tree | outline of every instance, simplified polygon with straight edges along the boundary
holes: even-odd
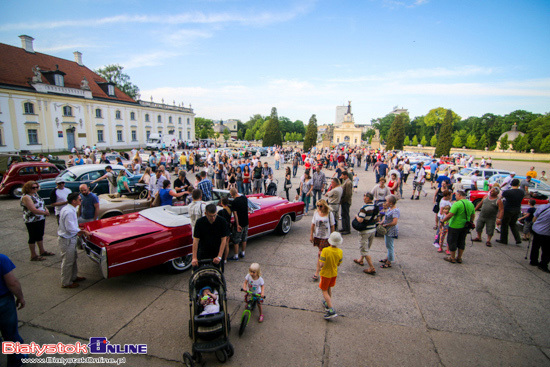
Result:
[[[304,141],[303,148],[305,152],[308,152],[312,147],[316,146],[317,140],[317,121],[316,116],[317,115],[313,114],[310,119],[307,127],[305,136]]]
[[[504,134],[500,140],[500,149],[505,150],[507,150],[509,148],[509,144],[508,135],[506,134]]]
[[[253,129],[248,129],[245,134],[244,140],[245,139],[246,141],[250,141],[254,140],[254,134],[252,130]]]
[[[542,142],[539,148],[539,151],[542,153],[550,153],[550,134],[546,136],[546,137]]]
[[[230,132],[229,129],[225,129],[223,133],[223,135],[224,141],[225,141],[229,140],[230,136]]]
[[[406,136],[404,142],[404,146],[410,146],[410,141],[409,136]]]
[[[405,119],[406,115],[402,114],[395,116],[389,131],[388,136],[388,140],[386,145],[386,149],[393,149],[402,150],[405,138]]]
[[[486,134],[483,134],[481,138],[480,139],[477,144],[477,148],[481,150],[485,149],[488,145],[488,142]]]
[[[535,150],[535,152],[539,152],[540,150],[540,145],[542,144],[543,138],[542,133],[540,132],[536,134],[536,135],[531,142],[531,148]]]
[[[132,99],[137,100],[140,98],[139,88],[135,85],[130,82],[130,77],[126,74],[121,71],[125,68],[117,64],[112,64],[106,66],[102,68],[96,69],[95,72],[101,76],[109,82],[114,83],[117,88],[132,98]]]
[[[412,145],[416,147],[416,145],[417,147],[419,143],[418,140],[417,135],[415,135],[413,136]]]
[[[282,140],[281,133],[279,127],[279,122],[277,110],[274,106],[271,111],[271,115],[266,123],[265,132],[262,143],[262,146],[267,147],[267,146],[282,145]]]
[[[427,146],[428,142],[425,136],[423,136],[420,143],[423,146]]]
[[[201,117],[196,117],[195,120],[195,128],[196,138],[203,139],[211,138],[214,137],[214,133],[213,126],[214,124],[212,120],[203,118]]]
[[[430,146],[435,147],[436,147],[437,143],[438,140],[436,135],[433,135],[431,139],[430,140]]]
[[[450,108],[446,113],[440,130],[439,137],[436,148],[435,153],[436,156],[449,156],[452,143],[453,122],[456,116],[459,120],[461,118],[453,112]]]
[[[477,145],[477,138],[475,137],[476,136],[472,134],[468,136],[466,144],[466,147],[470,149],[475,149]]]
[[[455,148],[459,148],[463,145],[462,144],[460,137],[457,135],[456,135],[452,143],[452,146]]]
[[[424,122],[428,127],[432,127],[434,134],[438,135],[439,129],[443,123],[448,111],[451,111],[452,117],[451,118],[451,126],[456,123],[457,123],[461,120],[460,116],[450,110],[446,110],[446,109],[442,107],[438,107],[431,110],[429,112],[424,118]]]
[[[256,132],[254,136],[254,140],[258,141],[263,139],[263,136],[260,130],[256,131]]]
[[[243,129],[239,129],[237,133],[237,139],[239,140],[243,140],[244,136],[243,135]]]

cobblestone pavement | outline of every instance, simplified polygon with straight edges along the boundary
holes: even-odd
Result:
[[[226,365],[289,366],[438,366],[488,365],[535,366],[550,365],[550,275],[530,266],[524,258],[527,244],[507,246],[497,245],[491,248],[468,242],[463,265],[446,263],[432,245],[433,235],[432,190],[418,201],[409,200],[411,185],[404,189],[405,199],[397,202],[403,216],[399,221],[399,238],[395,243],[397,260],[391,269],[377,269],[377,276],[368,276],[352,260],[359,255],[359,236],[356,232],[344,237],[344,259],[334,291],[334,306],[340,317],[327,321],[323,319],[322,297],[317,283],[311,282],[317,253],[308,240],[311,215],[294,224],[287,236],[267,235],[250,241],[245,259],[227,264],[226,271],[232,328],[230,338],[236,353]],[[88,278],[78,289],[60,289],[60,255],[39,263],[29,261],[26,231],[19,202],[4,196],[0,201],[0,251],[10,256],[17,266],[16,273],[22,284],[27,304],[19,313],[21,333],[26,342],[47,343],[88,342],[89,337],[107,337],[112,344],[147,344],[147,356],[125,355],[127,366],[181,366],[182,352],[191,351],[191,341],[188,337],[188,283],[190,272],[172,276],[160,268],[155,268],[107,280],[103,279],[97,265],[80,252],[78,263],[82,275]],[[238,338],[237,327],[244,307],[239,290],[251,262],[260,262],[266,283],[265,322],[259,325],[256,313],[243,336]],[[351,214],[355,214],[360,207],[363,193],[374,186],[374,173],[355,168],[360,177],[359,191],[354,196]],[[46,249],[58,253],[55,220],[48,217],[45,241]],[[493,165],[525,173],[530,163],[495,161]],[[385,256],[384,240],[376,238],[371,252],[375,261]],[[205,356],[208,365],[219,365],[214,356]],[[283,170],[275,171],[282,191]],[[538,163],[538,171],[549,166]],[[298,177],[292,182],[297,188]],[[67,363],[82,366],[91,364]]]

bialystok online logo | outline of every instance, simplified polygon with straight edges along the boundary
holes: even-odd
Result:
[[[85,344],[78,342],[71,344],[58,343],[56,344],[45,344],[41,345],[34,342],[27,344],[16,342],[12,342],[6,341],[2,342],[2,354],[33,354],[38,357],[47,354],[135,354],[147,354],[147,344],[112,344],[104,337],[91,337],[89,344]]]

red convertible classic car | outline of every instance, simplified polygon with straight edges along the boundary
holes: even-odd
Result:
[[[107,279],[163,264],[170,270],[174,272],[181,272],[190,268],[191,264],[192,240],[192,230],[186,206],[163,206],[144,210],[138,213],[129,214],[82,224],[82,228],[90,232],[90,236],[83,239],[82,244],[88,256],[99,264],[102,274]],[[292,203],[280,197],[259,194],[248,196],[249,218],[249,238],[276,230],[281,234],[289,233],[293,221],[297,221],[302,218],[304,210],[304,203],[300,202]]]

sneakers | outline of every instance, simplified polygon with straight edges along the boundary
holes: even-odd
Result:
[[[410,200],[414,200],[414,195],[412,195],[410,199]]]
[[[236,255],[233,257],[228,258],[229,261],[238,261],[239,259],[240,258]]]
[[[326,311],[328,312],[330,308],[329,308],[327,303],[326,301],[322,301],[323,307],[324,305],[325,311]]]
[[[245,258],[245,252],[243,251],[239,253],[239,257],[241,258]]]
[[[325,319],[329,319],[334,318],[338,316],[334,310],[333,309],[329,309],[324,316]]]
[[[415,200],[419,200],[419,196],[418,195],[415,199]]]

